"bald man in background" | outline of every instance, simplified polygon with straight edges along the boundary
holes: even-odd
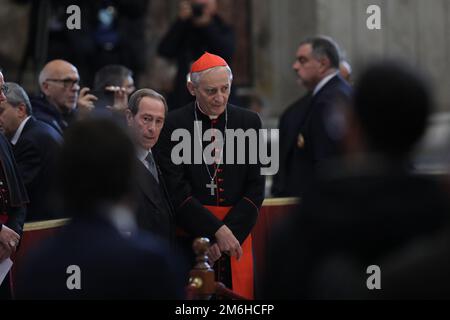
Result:
[[[76,67],[67,61],[58,59],[48,62],[41,71],[39,75],[39,85],[41,94],[38,98],[30,100],[34,111],[34,115],[37,119],[47,123],[61,133],[77,118],[86,116],[94,107],[94,101],[98,99],[93,95],[88,93],[90,88],[84,88],[80,90],[80,79],[78,71]]]

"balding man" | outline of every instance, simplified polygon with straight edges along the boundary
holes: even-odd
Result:
[[[35,118],[47,123],[62,133],[76,117],[76,113],[83,115],[90,111],[93,107],[93,102],[96,98],[95,96],[88,94],[89,88],[83,88],[80,92],[80,79],[77,68],[69,62],[62,60],[52,60],[45,65],[39,75],[39,84],[41,92],[41,97],[32,100]]]
[[[311,186],[318,175],[322,175],[323,169],[331,158],[339,154],[340,150],[340,130],[338,118],[335,108],[338,103],[349,100],[352,89],[339,73],[340,63],[339,49],[332,39],[325,37],[314,37],[304,40],[298,47],[295,60],[292,67],[296,74],[300,84],[306,88],[308,92],[286,109],[280,120],[280,170],[273,180],[272,189],[273,196],[280,197],[302,196]]]

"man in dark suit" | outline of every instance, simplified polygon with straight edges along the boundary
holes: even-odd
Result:
[[[169,94],[168,99],[170,110],[179,108],[194,100],[186,88],[186,78],[190,71],[191,64],[195,61],[206,51],[222,56],[227,61],[231,62],[235,51],[235,35],[233,30],[218,14],[217,0],[185,0],[179,2],[178,16],[162,39],[158,47],[158,54],[165,58],[174,60],[177,66],[177,73],[175,78],[173,91]]]
[[[9,82],[7,85],[9,89],[6,95],[7,101],[0,105],[0,127],[12,144],[15,157],[30,200],[27,210],[27,221],[53,219],[59,216],[52,204],[56,201],[50,198],[54,181],[54,175],[56,163],[56,159],[62,140],[62,136],[53,128],[45,123],[35,119],[32,115],[32,108],[27,94],[18,84]]]
[[[315,99],[314,101],[316,105],[319,103],[317,97],[319,91],[322,96],[324,95],[324,90],[331,90],[326,84],[328,76],[323,77],[319,76],[323,79],[315,86],[308,81],[303,83],[307,86],[308,92],[288,107],[281,117],[279,125],[280,155],[280,171],[274,176],[271,191],[273,197],[289,197],[303,195],[310,185],[315,173],[314,166],[314,158],[310,153],[314,150],[311,144],[306,144],[305,141],[312,141],[309,137],[312,133],[308,132],[312,127],[308,128],[313,99],[313,91],[316,91]],[[321,38],[304,41],[303,43],[315,46],[316,56],[320,57],[323,52],[332,64],[332,70],[336,69],[336,58],[337,48],[330,39]],[[341,59],[339,66],[339,75],[349,83],[350,83],[351,68],[348,62]],[[300,50],[292,67],[298,75],[300,81],[302,76],[306,79],[310,79],[310,75],[305,75],[306,72],[300,72],[302,65],[299,59],[300,55]],[[331,114],[324,114],[316,120],[315,125],[320,124],[322,118],[327,121]],[[346,99],[348,99],[348,88],[341,86],[346,93]],[[324,83],[321,91],[314,88],[322,86],[321,82]],[[316,143],[320,147],[321,140],[319,138]],[[329,103],[335,103],[333,97]],[[329,71],[323,74],[325,75],[329,74]],[[314,59],[314,48],[312,57]],[[305,57],[302,57],[302,63]],[[308,135],[308,139],[304,138]],[[332,74],[336,73],[334,70]]]
[[[131,96],[129,102],[129,108],[126,112],[127,122],[136,145],[138,161],[136,190],[137,204],[137,218],[138,226],[143,229],[149,231],[162,237],[171,242],[174,242],[174,232],[175,226],[174,215],[165,184],[164,180],[157,164],[152,148],[157,142],[164,123],[167,110],[167,105],[163,96],[151,89],[140,89]]]
[[[310,181],[306,177],[312,173],[308,168],[307,162],[306,158],[301,156],[301,137],[298,132],[304,124],[310,104],[311,94],[307,93],[289,106],[280,119],[279,126],[280,160],[280,167],[278,172],[273,178],[271,192],[273,197],[294,197],[299,196],[304,185],[304,181]]]
[[[307,298],[331,299],[396,297],[403,298],[410,296],[404,289],[395,287],[409,274],[408,265],[393,267],[388,257],[421,239],[439,234],[449,220],[449,210],[448,196],[435,178],[410,172],[410,157],[415,145],[424,133],[431,108],[431,97],[422,79],[409,69],[399,65],[385,62],[371,67],[364,73],[355,88],[354,102],[346,115],[347,129],[345,140],[347,154],[334,164],[335,171],[331,172],[306,193],[298,212],[282,229],[268,256],[268,271],[264,297],[292,299]],[[420,294],[422,284],[426,284],[430,275],[423,268],[421,274],[418,269],[408,279],[417,296],[427,297]],[[381,270],[381,290],[369,290],[367,283],[371,274],[367,270],[369,266],[378,266]],[[421,249],[412,252],[419,259]],[[434,266],[433,260],[428,260],[429,268]],[[439,267],[435,267],[434,271],[439,272]]]
[[[293,67],[301,83],[310,93],[301,102],[301,106],[297,105],[292,114],[294,118],[290,121],[297,123],[292,128],[286,141],[281,143],[282,155],[285,154],[285,166],[289,159],[294,159],[291,166],[293,172],[287,171],[287,175],[292,175],[297,182],[280,186],[276,182],[274,192],[281,190],[281,195],[299,195],[304,194],[317,178],[326,169],[328,161],[341,153],[340,146],[342,142],[342,126],[338,114],[339,108],[346,105],[350,99],[352,90],[348,83],[339,75],[339,66],[340,60],[339,49],[332,39],[324,37],[313,37],[305,40],[299,45]],[[286,153],[283,143],[288,144]],[[297,190],[289,190],[297,187]]]
[[[168,253],[166,245],[150,235],[137,230],[130,203],[135,165],[135,150],[128,136],[116,124],[106,119],[79,121],[65,132],[65,143],[62,149],[59,175],[63,199],[67,210],[73,218],[71,222],[58,233],[39,245],[36,250],[28,255],[17,278],[18,282],[17,294],[18,298],[34,299],[175,299],[182,298],[183,282],[174,268],[179,266]]]

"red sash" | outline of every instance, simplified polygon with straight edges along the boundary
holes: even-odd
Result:
[[[242,248],[243,254],[238,261],[235,257],[231,257],[231,264],[232,286],[233,291],[238,294],[249,299],[254,299],[254,283],[253,264],[252,241],[251,235],[250,233],[241,246]],[[215,215],[218,219],[223,220],[231,208],[232,207],[203,206]]]

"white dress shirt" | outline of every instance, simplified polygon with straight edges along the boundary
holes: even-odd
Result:
[[[11,140],[11,144],[14,145],[16,144],[20,137],[24,127],[29,119],[31,118],[31,116],[27,116],[29,117],[25,118],[19,126]]]
[[[327,76],[320,81],[315,88],[313,92],[313,96],[315,96],[330,80],[340,72],[338,71],[335,72]]]

